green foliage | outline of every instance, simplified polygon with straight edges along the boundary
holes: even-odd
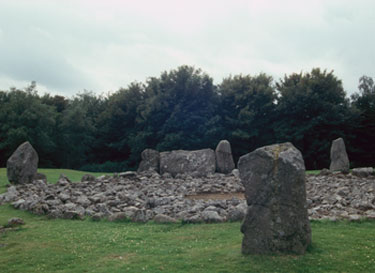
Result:
[[[356,115],[351,124],[351,146],[353,147],[351,157],[357,162],[361,162],[363,166],[370,166],[374,165],[375,159],[375,154],[369,151],[375,151],[375,141],[374,143],[375,135],[375,85],[373,79],[367,76],[362,76],[359,81],[359,93],[352,94],[352,106],[355,112],[356,110]]]
[[[345,136],[345,129],[348,124],[347,121],[350,117],[349,105],[341,81],[336,78],[332,72],[320,71],[320,69],[313,69],[311,73],[299,74],[294,74],[287,76],[276,85],[280,95],[277,102],[277,119],[274,126],[276,134],[277,141],[290,141],[302,152],[308,169],[319,169],[329,166],[329,151],[332,140],[338,137]]]
[[[273,135],[272,121],[275,114],[275,106],[276,96],[275,89],[272,82],[272,78],[264,74],[253,77],[249,75],[243,76],[242,75],[226,78],[222,82],[218,89],[220,94],[220,113],[222,121],[221,125],[225,133],[223,137],[229,140],[232,146],[233,152],[236,158],[250,151],[267,144],[271,144],[274,138]]]
[[[40,168],[39,167],[38,172],[46,175],[48,183],[52,183],[53,184],[57,182],[61,174],[63,174],[71,180],[71,181],[76,182],[81,181],[82,176],[86,174],[90,174],[95,176],[98,177],[102,175],[111,175],[111,173],[105,172],[101,172],[95,171],[97,172],[80,171],[68,169],[48,169]],[[0,168],[0,193],[5,192],[6,190],[6,186],[9,184],[6,173],[6,168]]]
[[[121,162],[117,162],[107,161],[103,163],[99,163],[87,164],[81,167],[80,166],[80,170],[90,172],[121,172],[132,169],[133,168],[128,167],[127,162],[128,161]]]
[[[139,160],[140,153],[145,147],[141,137],[139,143],[134,143],[134,139],[137,133],[141,131],[139,123],[138,109],[144,102],[144,85],[137,83],[132,83],[128,88],[120,90],[109,97],[107,99],[104,104],[104,108],[98,118],[98,124],[96,148],[95,152],[99,157],[98,164],[109,161],[118,162],[118,166],[122,165],[124,167],[129,165],[134,167]],[[110,172],[113,168],[117,169],[118,167],[111,166]],[[121,162],[128,161],[125,165]],[[109,162],[104,164],[108,166]]]
[[[10,92],[0,92],[0,155],[0,166],[5,164],[6,160],[22,142],[29,141],[39,153],[41,164],[47,165],[53,165],[52,153],[56,146],[54,135],[57,115],[53,107],[47,105],[42,103],[35,89],[35,83],[33,83],[24,91],[12,88]]]
[[[184,66],[170,72],[164,72],[160,78],[151,78],[147,83],[145,95],[145,102],[140,113],[143,120],[143,131],[145,131],[145,142],[147,146],[155,148],[159,150],[186,149],[196,149],[201,148],[212,147],[217,143],[212,143],[212,139],[208,139],[205,134],[215,117],[215,103],[217,99],[217,95],[211,78],[200,70],[197,70],[192,67]]]
[[[86,91],[71,98],[49,95],[39,96],[34,82],[24,90],[12,88],[8,91],[0,91],[0,166],[4,167],[9,156],[23,141],[29,141],[38,152],[40,159],[40,167],[74,168],[94,171],[122,171],[126,169],[136,169],[140,161],[140,154],[146,148],[152,148],[161,151],[181,149],[191,150],[205,148],[215,148],[219,140],[226,139],[231,143],[235,161],[242,155],[262,146],[278,142],[290,141],[302,152],[308,169],[320,169],[329,166],[329,150],[332,140],[338,137],[344,137],[352,166],[375,166],[375,154],[367,151],[375,150],[375,84],[371,77],[364,76],[360,78],[359,93],[352,95],[350,104],[341,82],[332,72],[322,71],[317,68],[308,73],[291,74],[276,82],[269,76],[263,73],[255,76],[247,75],[236,75],[225,78],[219,85],[215,86],[211,77],[200,70],[189,66],[181,66],[174,70],[164,72],[158,77],[149,78],[145,83],[132,83],[127,87],[102,97]]]
[[[67,108],[62,112],[61,121],[59,125],[59,130],[61,133],[59,140],[62,155],[59,157],[63,160],[61,165],[68,168],[78,168],[88,161],[93,151],[96,133],[96,126],[98,117],[102,110],[102,100],[90,92],[86,92],[79,94],[72,100],[70,102]]]

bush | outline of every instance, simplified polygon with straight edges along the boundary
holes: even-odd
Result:
[[[84,171],[93,172],[121,172],[132,169],[130,168],[129,168],[126,161],[120,162],[105,161],[107,162],[100,164],[87,164],[81,167],[80,170]]]

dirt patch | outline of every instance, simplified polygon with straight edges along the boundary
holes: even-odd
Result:
[[[185,197],[186,199],[197,200],[229,200],[233,198],[244,199],[245,199],[244,194],[245,193],[203,193],[199,194],[191,195],[186,195]]]

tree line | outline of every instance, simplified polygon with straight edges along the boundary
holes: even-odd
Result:
[[[214,148],[221,139],[229,139],[236,161],[242,155],[264,145],[288,141],[292,142],[302,153],[307,169],[320,169],[329,166],[329,152],[332,139],[344,137],[352,166],[375,166],[375,86],[372,78],[364,75],[360,78],[357,92],[348,97],[339,79],[331,72],[317,68],[307,73],[292,73],[277,81],[267,74],[229,76],[216,86],[208,74],[189,66],[181,66],[176,69],[164,72],[158,77],[150,77],[144,83],[136,82],[109,95],[97,95],[86,91],[69,98],[58,95],[39,95],[35,82],[23,90],[15,88],[0,92],[0,166],[4,167],[9,156],[24,141],[29,140],[39,154],[41,167],[81,169],[88,171],[119,171],[138,168],[141,153],[146,147],[162,151],[181,149],[191,150],[205,148]]]

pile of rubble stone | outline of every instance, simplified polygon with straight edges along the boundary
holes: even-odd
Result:
[[[357,175],[338,173],[331,173],[327,172],[326,175],[313,175],[307,176],[306,185],[308,209],[310,219],[332,219],[330,220],[341,219],[358,220],[361,218],[368,218],[375,219],[375,177],[371,175],[366,177],[357,176]]]
[[[83,177],[82,182],[72,183],[62,175],[56,184],[49,184],[42,180],[36,180],[31,183],[14,185],[9,187],[7,193],[0,195],[0,202],[11,202],[15,208],[30,211],[37,214],[45,214],[54,218],[82,219],[85,215],[95,218],[106,218],[113,220],[126,218],[138,222],[144,222],[154,219],[156,215],[166,221],[182,220],[186,222],[219,222],[229,220],[241,220],[247,211],[245,201],[238,198],[233,198],[229,200],[201,200],[185,198],[188,196],[203,193],[228,193],[243,192],[243,187],[238,177],[233,174],[214,174],[203,178],[194,178],[188,175],[178,175],[174,178],[167,174],[162,176],[155,172],[146,172],[139,174],[132,172],[126,172],[112,177],[104,176],[97,178],[87,175]]]
[[[186,222],[217,222],[242,220],[246,213],[247,205],[244,199],[231,193],[243,193],[244,189],[236,170],[230,174],[220,174],[216,173],[205,177],[196,178],[186,174],[179,174],[174,178],[166,172],[163,176],[151,171],[141,173],[127,172],[112,176],[104,176],[97,178],[87,175],[82,178],[82,182],[71,183],[68,178],[61,176],[57,184],[50,184],[43,180],[36,180],[31,183],[8,186],[8,191],[0,196],[0,204],[10,202],[15,208],[30,211],[36,214],[45,214],[53,218],[81,219],[88,215],[95,219],[106,218],[110,220],[127,219],[138,222],[144,222],[152,220],[173,222],[179,220]],[[333,173],[328,172],[324,175],[307,175],[306,180],[307,204],[310,219],[342,219],[357,220],[361,218],[370,218],[375,219],[375,176],[359,177],[351,174]],[[214,200],[204,198],[209,194],[215,193],[225,197]],[[196,195],[194,199],[187,198],[192,195]]]
[[[223,140],[218,145],[216,150],[206,149],[195,151],[174,151],[161,153],[147,148],[142,154],[142,161],[137,172],[128,172],[96,178],[90,175],[85,175],[80,182],[73,183],[63,174],[55,185],[47,183],[45,176],[37,173],[38,155],[28,142],[23,143],[7,161],[7,173],[10,183],[7,192],[0,195],[0,204],[11,203],[15,208],[29,211],[36,214],[43,214],[53,218],[82,219],[87,216],[97,219],[105,218],[111,220],[130,219],[137,222],[145,222],[152,220],[159,222],[174,222],[178,220],[185,222],[217,222],[243,220],[248,208],[243,194],[245,190],[239,178],[239,171],[235,169],[229,142]],[[332,163],[329,170],[323,170],[320,175],[307,175],[306,180],[306,204],[310,219],[341,219],[358,220],[362,218],[375,219],[375,180],[373,168],[358,168],[349,173],[349,163],[342,138],[333,142],[331,153]],[[247,195],[256,197],[262,192],[255,188],[253,194],[251,186],[246,189]],[[302,181],[304,168],[301,158]],[[257,169],[262,169],[263,162]]]

